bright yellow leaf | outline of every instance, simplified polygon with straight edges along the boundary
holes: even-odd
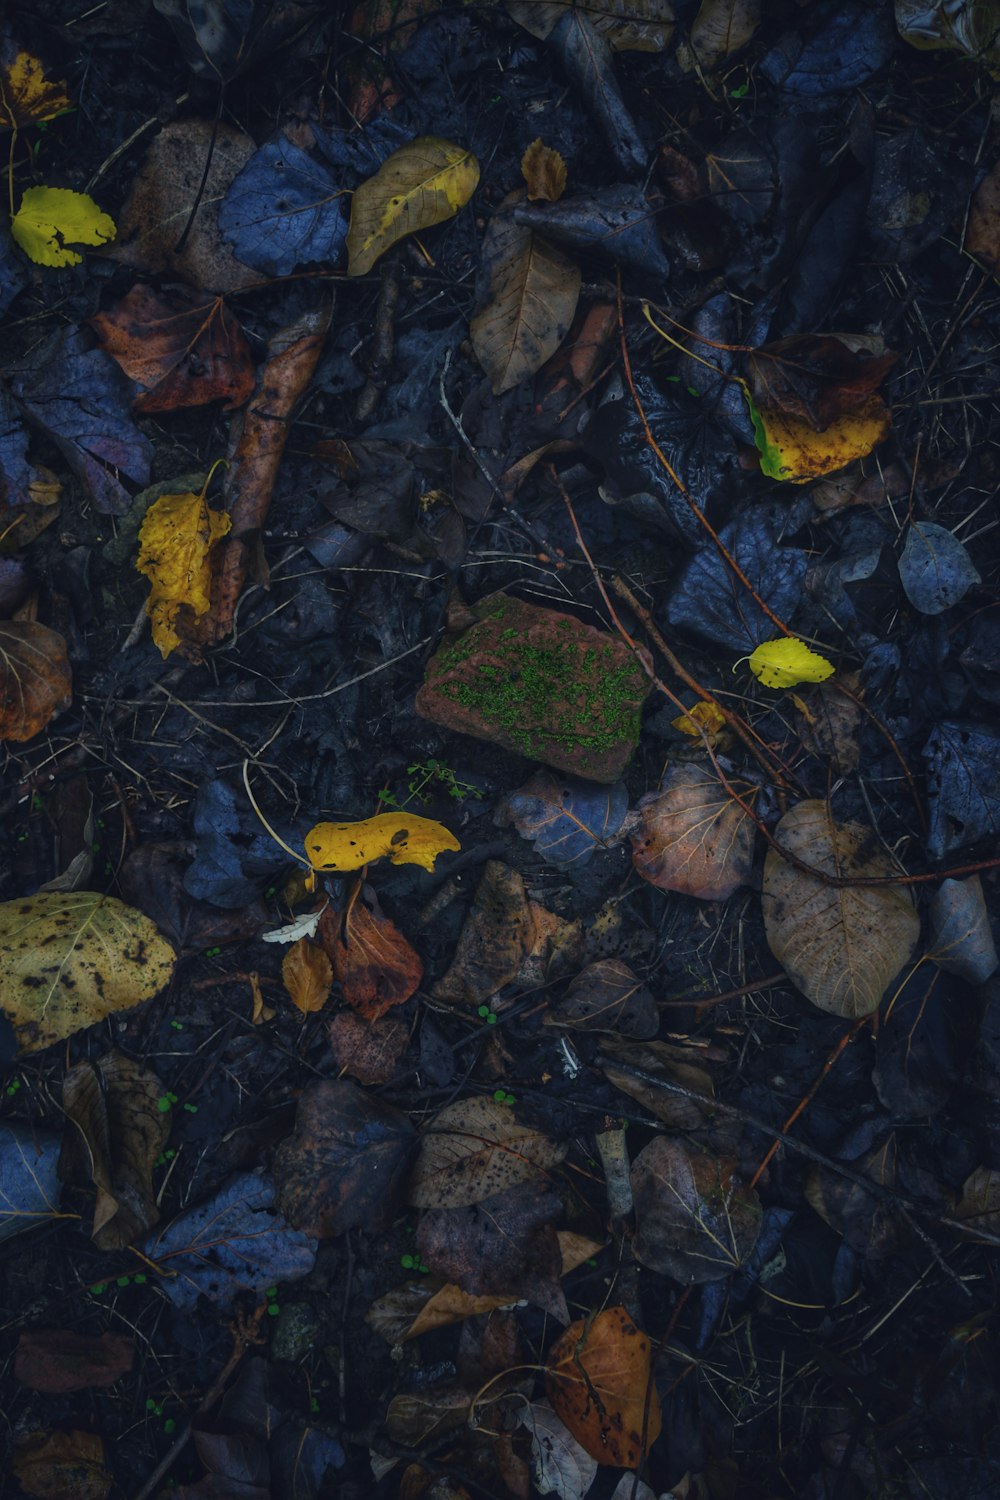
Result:
[[[813,651],[802,641],[796,638],[782,638],[760,644],[747,659],[752,672],[766,687],[787,688],[803,682],[822,682],[834,674],[835,667],[820,654]]]
[[[429,871],[433,870],[436,857],[442,852],[460,850],[460,843],[444,826],[434,820],[399,812],[378,814],[364,821],[340,823],[325,822],[316,825],[306,836],[305,848],[309,863],[317,871],[349,872],[386,856],[393,864],[416,864]]]
[[[33,123],[50,120],[71,106],[64,83],[47,80],[44,75],[44,67],[39,59],[23,51],[17,51],[11,56],[7,53],[0,64],[0,129],[14,130]]]
[[[81,263],[82,257],[66,246],[72,244],[99,245],[114,239],[117,232],[113,219],[102,211],[88,195],[61,188],[33,187],[24,192],[19,210],[12,220],[12,234],[17,243],[35,263],[53,268]]]
[[[354,192],[347,243],[349,276],[365,275],[385,251],[406,235],[421,231],[452,217],[471,197],[481,176],[477,160],[469,150],[437,137],[428,136],[413,139],[390,156],[373,177],[365,182]]]
[[[232,520],[228,514],[209,508],[206,500],[207,482],[200,495],[192,492],[162,495],[148,510],[139,533],[140,551],[136,564],[137,570],[151,580],[152,588],[146,607],[151,622],[153,639],[164,658],[181,644],[176,627],[181,610],[187,608],[197,617],[209,611],[212,575],[210,552],[214,544],[230,530]]]
[[[807,421],[781,413],[760,410],[750,401],[750,406],[762,472],[769,477],[802,484],[834,472],[867,455],[887,436],[891,426],[891,413],[880,396],[874,393],[860,408],[839,418],[822,432],[817,432]]]
[[[726,719],[716,703],[701,701],[696,704],[684,714],[671,721],[672,727],[691,737],[701,739],[703,732],[714,738],[726,726]]]

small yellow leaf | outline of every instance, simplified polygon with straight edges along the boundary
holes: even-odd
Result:
[[[365,275],[385,251],[406,235],[424,230],[453,216],[470,199],[478,183],[481,170],[473,153],[438,137],[427,136],[413,139],[390,156],[374,176],[362,184],[353,195],[349,232],[347,238],[349,276]]]
[[[529,199],[555,201],[561,197],[566,187],[567,171],[565,160],[555,149],[544,145],[540,137],[534,140],[524,153],[521,162],[521,170],[527,187]]]
[[[766,687],[787,688],[802,682],[821,682],[833,675],[835,668],[831,663],[796,638],[782,638],[759,645],[748,659],[751,671]]]
[[[55,267],[79,264],[83,257],[66,247],[71,244],[99,245],[114,239],[117,232],[113,219],[102,211],[88,195],[61,188],[35,187],[24,191],[19,210],[11,222],[13,237],[31,260],[40,265]]]
[[[25,51],[17,51],[11,59],[5,47],[5,56],[0,68],[0,129],[14,130],[29,124],[50,120],[71,106],[64,83],[47,80],[44,75],[44,66],[40,60]]]
[[[716,703],[701,701],[681,716],[671,721],[672,727],[691,737],[701,739],[703,731],[712,738],[725,728],[726,719]]]
[[[209,509],[204,488],[200,495],[192,492],[162,495],[148,510],[139,533],[140,551],[136,564],[137,570],[151,580],[152,588],[146,607],[151,622],[153,639],[164,658],[181,644],[176,627],[181,610],[187,606],[195,617],[209,612],[212,575],[210,555],[214,543],[231,529],[231,519],[227,513]]]
[[[880,396],[874,393],[862,406],[841,416],[823,431],[818,432],[804,419],[777,412],[752,409],[762,472],[769,477],[802,484],[834,472],[867,455],[887,436],[891,426],[891,413]]]
[[[285,955],[282,965],[282,977],[285,987],[296,1006],[304,1015],[320,1011],[328,999],[333,981],[333,969],[329,957],[321,946],[303,937]]]
[[[404,813],[382,813],[363,821],[342,823],[320,823],[310,831],[305,840],[306,855],[313,870],[343,872],[352,871],[382,857],[388,857],[393,864],[416,864],[429,871],[433,870],[436,857],[445,850],[456,851],[461,847],[457,839],[441,824],[433,820]]]

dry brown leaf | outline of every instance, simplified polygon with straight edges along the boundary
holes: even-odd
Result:
[[[751,872],[756,828],[748,813],[728,794],[713,770],[696,762],[670,766],[663,778],[660,791],[645,795],[638,804],[642,827],[632,836],[634,868],[641,877],[658,888],[680,892],[706,900],[725,900],[748,881]],[[751,806],[757,789],[730,776],[730,783]]]
[[[328,906],[320,920],[317,935],[332,963],[333,975],[341,986],[345,999],[364,1019],[373,1020],[385,1015],[394,1006],[404,1003],[417,990],[423,975],[422,961],[406,938],[383,912],[371,887],[367,885],[344,913]]]
[[[432,991],[434,999],[476,1005],[487,999],[518,976],[525,956],[533,945],[535,926],[526,896],[522,876],[498,860],[491,860],[486,863],[470,912],[463,927],[451,966]]]
[[[352,1011],[342,1011],[330,1023],[329,1034],[333,1058],[341,1073],[347,1073],[366,1085],[383,1084],[391,1081],[407,1045],[409,1029],[403,1021],[386,1016],[374,1021],[366,1020]]]
[[[652,1379],[652,1351],[648,1337],[637,1328],[623,1307],[612,1307],[572,1324],[550,1349],[546,1372],[546,1392],[553,1408],[582,1448],[599,1464],[635,1468],[660,1434],[662,1418],[659,1396]]]
[[[798,989],[819,1008],[848,1019],[868,1015],[877,1008],[889,983],[909,959],[919,937],[920,921],[906,886],[890,885],[873,887],[828,885],[796,868],[770,848],[765,861],[762,901],[766,935],[773,954]],[[774,832],[777,843],[805,862],[832,876],[892,877],[897,872],[870,829],[855,823],[835,824],[824,801],[810,800],[800,803],[782,818]]]
[[[58,633],[34,621],[0,621],[0,740],[19,742],[28,740],[45,728],[54,715],[69,706],[72,693],[72,681],[65,640]]]
[[[791,694],[798,711],[797,725],[804,747],[812,753],[827,758],[836,774],[843,775],[857,768],[860,756],[858,729],[862,713],[860,702],[854,700],[863,696],[858,672],[841,672],[836,683],[829,682],[818,684],[800,694]]]
[[[23,1329],[19,1336],[14,1363],[15,1379],[31,1389],[50,1394],[65,1394],[89,1388],[110,1386],[133,1367],[135,1343],[129,1336],[105,1332],[98,1336],[81,1334],[64,1329]]]
[[[420,1152],[409,1183],[408,1200],[413,1206],[423,1208],[451,1208],[475,1204],[519,1183],[535,1180],[564,1159],[567,1149],[531,1127],[519,1124],[511,1107],[487,1097],[471,1097],[448,1106],[436,1116],[422,1137]]]
[[[282,963],[282,980],[294,1004],[305,1015],[320,1011],[328,1000],[333,981],[333,967],[327,954],[322,947],[306,938],[300,938],[286,953]]]
[[[1000,161],[983,178],[973,196],[969,214],[964,247],[966,253],[975,256],[996,275],[1000,275]]]
[[[18,1482],[26,1493],[41,1500],[106,1500],[112,1488],[112,1475],[105,1469],[103,1441],[98,1434],[80,1430],[40,1430],[20,1434],[15,1438],[12,1468]]]
[[[524,152],[521,162],[521,170],[526,184],[529,200],[534,200],[558,201],[566,188],[567,174],[566,164],[559,152],[548,146],[538,136]]]
[[[699,1062],[699,1051],[694,1047],[652,1040],[641,1045],[618,1038],[606,1038],[602,1044],[601,1068],[612,1085],[641,1104],[655,1117],[677,1130],[692,1131],[704,1126],[713,1114],[714,1083],[711,1075]],[[704,1103],[678,1095],[634,1077],[628,1068],[637,1069],[667,1083],[673,1083],[704,1097]]]
[[[566,995],[545,1016],[544,1025],[589,1031],[614,1032],[626,1037],[643,1039],[655,1036],[659,1026],[659,1016],[653,996],[628,966],[617,959],[604,959],[588,964],[574,979]]]

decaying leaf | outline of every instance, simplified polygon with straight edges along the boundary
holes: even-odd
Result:
[[[72,107],[66,92],[66,84],[46,78],[44,64],[31,54],[19,49],[11,39],[5,39],[0,47],[0,130],[15,130],[52,119]]]
[[[726,720],[720,708],[713,702],[699,701],[683,714],[671,721],[671,726],[684,734],[700,741],[706,736],[713,745],[720,739],[726,729]]]
[[[930,909],[930,956],[941,969],[958,976],[972,984],[984,984],[996,970],[999,962],[980,876],[974,875],[963,880],[945,879],[933,896]]]
[[[997,162],[980,183],[974,195],[970,206],[964,247],[967,253],[977,257],[996,275],[1000,273],[1000,162]]]
[[[146,916],[113,897],[94,892],[81,891],[69,893],[46,892],[0,904],[0,1007],[14,1026],[22,1052],[33,1052],[97,1022],[117,1010],[128,1009],[154,996],[170,979],[176,959],[173,950]]]
[[[347,1003],[364,1018],[371,1021],[384,1016],[392,1007],[404,1003],[417,989],[423,976],[423,962],[406,938],[382,910],[372,888],[366,885],[344,913],[329,906],[321,918],[318,935]]]
[[[660,889],[676,891],[705,900],[725,900],[748,881],[752,865],[756,828],[746,809],[730,796],[712,768],[696,763],[685,763],[669,767],[663,777],[660,791],[645,795],[637,805],[642,824],[632,838],[634,868],[643,879]],[[752,803],[757,790],[746,782],[728,778],[744,801]]]
[[[91,246],[102,245],[114,239],[117,231],[114,221],[87,195],[67,189],[40,186],[25,189],[19,209],[11,221],[11,231],[16,242],[35,264],[52,267],[81,264],[82,256],[68,247],[75,244]]]
[[[473,1296],[452,1283],[441,1284],[437,1278],[412,1282],[404,1282],[373,1302],[365,1315],[365,1320],[373,1331],[394,1345],[510,1304],[510,1294]]]
[[[320,1012],[328,999],[333,981],[333,967],[323,947],[302,935],[285,955],[282,964],[282,980],[293,1002],[303,1015]]]
[[[832,473],[869,454],[886,438],[891,428],[891,412],[881,397],[876,394],[869,397],[864,406],[841,417],[819,432],[803,418],[761,411],[748,399],[762,471],[767,477],[803,484]]]
[[[862,713],[863,691],[859,672],[841,672],[836,683],[827,682],[801,694],[791,694],[797,711],[796,721],[803,746],[813,754],[827,758],[837,774],[845,774],[857,768],[860,757],[858,729]]]
[[[497,823],[512,823],[523,838],[532,839],[534,850],[552,864],[563,866],[582,863],[591,858],[598,848],[609,848],[620,840],[628,809],[628,792],[623,782],[600,784],[542,769],[534,774],[527,783],[501,801],[495,815]]]
[[[631,1172],[637,1227],[634,1247],[637,1260],[650,1269],[670,1276],[687,1285],[717,1281],[738,1269],[751,1253],[760,1228],[762,1210],[756,1193],[736,1176],[736,1162],[691,1149],[682,1140],[659,1135],[637,1154]]]
[[[388,1083],[393,1079],[409,1038],[409,1028],[404,1021],[386,1016],[372,1022],[351,1011],[341,1011],[330,1024],[329,1035],[333,1059],[341,1074],[347,1073],[365,1085]]]
[[[71,700],[72,680],[65,639],[56,632],[34,621],[0,621],[0,740],[18,742],[29,740],[46,726],[55,714],[68,707]]]
[[[804,1188],[805,1198],[812,1208],[857,1252],[874,1262],[900,1250],[912,1236],[912,1230],[890,1197],[898,1182],[899,1144],[894,1132],[854,1164],[854,1171],[873,1182],[876,1192],[868,1192],[862,1183],[852,1181],[820,1165],[810,1166]]]
[[[749,43],[761,19],[761,0],[701,0],[699,10],[691,25],[689,44],[701,68],[707,72]]]
[[[217,541],[231,530],[231,518],[226,512],[213,509],[206,503],[210,475],[200,493],[164,494],[148,510],[139,533],[140,549],[135,568],[150,580],[152,588],[145,608],[150,618],[153,638],[164,659],[182,644],[177,625],[187,611],[194,619],[206,615],[211,608],[212,550]]]
[[[980,1229],[995,1237],[1000,1231],[1000,1171],[986,1166],[978,1166],[963,1182],[960,1201],[954,1211],[954,1217],[966,1223],[968,1236],[976,1239],[976,1230]]]
[[[124,1335],[105,1332],[98,1336],[79,1334],[68,1330],[32,1328],[21,1330],[15,1356],[14,1374],[17,1380],[31,1389],[51,1394],[64,1394],[88,1388],[110,1386],[133,1367],[135,1349],[134,1340]]]
[[[783,637],[761,643],[747,659],[752,672],[766,687],[787,688],[806,682],[822,682],[834,674],[835,669],[832,663],[794,637]]]
[[[660,1400],[652,1378],[652,1350],[648,1337],[635,1325],[623,1307],[612,1307],[572,1324],[550,1349],[546,1371],[546,1391],[551,1405],[576,1440],[598,1464],[635,1468],[659,1435],[662,1422]]]
[[[104,1466],[104,1446],[99,1434],[81,1430],[38,1430],[20,1434],[15,1438],[12,1468],[18,1482],[26,1493],[41,1500],[107,1500],[113,1485],[112,1475]]]
[[[547,1012],[544,1024],[555,1027],[616,1033],[622,1036],[645,1039],[655,1036],[659,1025],[659,1016],[653,996],[626,964],[616,959],[602,959],[587,965],[574,979],[565,997]]]
[[[365,276],[384,252],[406,235],[423,231],[453,216],[471,197],[479,181],[480,168],[471,151],[434,136],[421,136],[405,144],[384,162],[379,171],[356,190],[352,202],[350,225],[347,238],[349,276]]]
[[[523,1406],[518,1412],[518,1420],[531,1436],[533,1474],[536,1487],[542,1495],[555,1494],[558,1500],[582,1500],[590,1490],[597,1473],[597,1462],[575,1438],[547,1400],[537,1400]]]
[[[617,1036],[603,1039],[600,1065],[608,1080],[617,1088],[638,1102],[655,1117],[678,1131],[693,1131],[703,1126],[713,1115],[714,1082],[711,1075],[702,1064],[703,1058],[696,1047],[652,1040],[641,1045]],[[703,1098],[703,1103],[655,1086],[657,1079],[677,1085]],[[653,1083],[637,1078],[632,1069],[650,1075]]]
[[[567,177],[566,163],[559,152],[548,146],[538,136],[522,155],[521,170],[526,184],[529,199],[533,201],[539,200],[556,201],[561,197],[565,189]]]
[[[518,1122],[512,1107],[487,1097],[471,1097],[447,1106],[434,1119],[422,1137],[420,1152],[411,1177],[408,1192],[409,1203],[421,1208],[452,1208],[477,1203],[515,1185],[535,1180],[563,1160],[567,1148],[534,1129]]]
[[[315,825],[305,837],[305,848],[309,863],[317,872],[351,872],[384,857],[394,864],[415,864],[428,871],[433,871],[436,859],[443,851],[457,851],[461,847],[457,839],[439,822],[408,813],[382,813],[362,821],[342,823],[325,822]]]
[[[921,924],[906,886],[830,886],[791,865],[774,849],[769,849],[764,868],[762,903],[767,942],[797,988],[819,1008],[844,1017],[861,1017],[877,1009],[888,984],[911,956]],[[831,817],[826,803],[818,799],[801,802],[782,818],[774,832],[777,843],[807,863],[832,876],[891,877],[896,872],[870,829],[856,823],[837,824]]]

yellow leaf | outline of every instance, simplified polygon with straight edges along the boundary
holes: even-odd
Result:
[[[780,688],[792,687],[801,682],[821,682],[833,675],[835,668],[830,662],[796,638],[782,638],[759,645],[748,659],[751,671],[765,686]]]
[[[294,1003],[303,1015],[320,1011],[328,999],[333,980],[333,969],[329,958],[321,946],[303,937],[285,955],[282,965],[282,977],[285,987]]]
[[[114,239],[117,232],[113,219],[102,211],[88,195],[61,188],[35,187],[24,191],[20,207],[11,224],[13,237],[33,262],[44,266],[59,267],[81,263],[82,257],[66,246],[70,244],[99,245]]]
[[[769,477],[797,483],[805,483],[841,469],[851,462],[866,456],[887,436],[891,426],[891,413],[880,396],[874,393],[861,407],[840,417],[822,432],[818,432],[804,419],[773,411],[763,411],[751,404],[751,415],[754,425],[762,472]]]
[[[52,119],[71,106],[64,83],[47,80],[44,75],[44,66],[38,58],[19,50],[9,61],[8,53],[0,67],[0,129],[15,130],[26,125]]]
[[[453,216],[469,200],[477,185],[481,171],[473,153],[438,137],[427,136],[414,139],[392,154],[373,177],[364,182],[354,194],[347,243],[349,257],[347,274],[354,277],[366,274],[385,251],[406,235],[424,230]]]
[[[212,575],[210,555],[214,543],[231,529],[231,519],[227,513],[209,509],[206,500],[207,485],[199,495],[192,492],[162,495],[148,510],[139,533],[140,551],[136,564],[137,570],[151,580],[152,588],[146,607],[151,622],[153,639],[164,658],[181,643],[176,628],[181,610],[187,606],[196,617],[209,612]]]
[[[701,701],[681,716],[671,721],[672,727],[694,738],[701,739],[703,731],[712,737],[725,727],[726,721],[724,715],[715,703]]]
[[[404,813],[382,813],[363,821],[342,823],[320,823],[310,831],[305,840],[306,855],[313,870],[343,872],[352,871],[382,857],[388,857],[393,864],[416,864],[429,871],[433,870],[436,857],[445,850],[457,851],[461,847],[457,839],[442,825],[436,821]]]

